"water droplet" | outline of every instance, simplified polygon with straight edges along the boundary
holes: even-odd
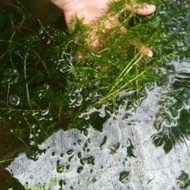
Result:
[[[20,97],[17,95],[10,95],[9,97],[9,101],[10,105],[14,106],[18,106],[20,103]]]
[[[48,115],[49,111],[49,109],[44,109],[46,110],[43,110],[41,114],[44,115],[42,116]]]
[[[49,40],[48,38],[47,44],[50,44],[51,42],[50,38]]]
[[[39,34],[43,34],[44,32],[44,30],[40,30],[39,33]]]

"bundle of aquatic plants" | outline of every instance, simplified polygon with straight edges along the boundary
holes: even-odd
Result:
[[[82,21],[77,19],[73,20],[72,26],[71,30],[62,30],[53,24],[57,19],[48,20],[52,25],[46,23],[37,19],[29,12],[17,1],[14,5],[14,11],[9,11],[5,10],[0,13],[1,24],[0,25],[0,43],[3,48],[0,49],[0,71],[2,74],[0,77],[0,124],[12,131],[19,140],[23,143],[27,150],[32,150],[34,146],[41,142],[58,128],[80,128],[84,131],[88,131],[85,127],[89,125],[101,129],[108,116],[118,110],[118,106],[128,99],[128,104],[124,110],[129,109],[139,98],[145,94],[144,87],[151,84],[156,81],[158,86],[166,82],[168,73],[171,71],[172,66],[167,64],[169,61],[185,57],[189,57],[190,43],[190,16],[189,12],[190,6],[188,1],[176,0],[170,1],[152,0],[151,3],[156,5],[157,9],[154,14],[144,17],[126,11],[123,8],[124,1],[113,2],[110,6],[109,15],[119,14],[121,25],[111,30],[102,31],[102,25],[104,25],[105,17],[96,25],[94,30],[83,25]],[[89,39],[89,33],[99,36],[101,42],[96,49],[92,49],[86,39]],[[140,49],[144,45],[153,50],[154,56],[149,58],[141,53]],[[155,145],[164,145],[163,134],[154,137]],[[121,179],[119,183],[123,180],[128,180],[128,170],[123,172],[119,171],[118,175]],[[98,148],[101,148],[106,142],[106,138],[102,137],[99,142]],[[112,146],[108,149],[113,152],[118,149],[124,151],[122,146],[116,147]],[[127,28],[126,32],[121,33],[120,26]],[[126,151],[132,151],[133,143]],[[100,154],[107,153],[107,148],[104,149]],[[78,155],[77,159],[83,159]],[[64,169],[61,165],[59,169]],[[128,117],[124,114],[123,118]],[[88,151],[84,149],[85,154]],[[157,129],[161,129],[159,125]],[[133,41],[136,43],[129,43]]]
[[[76,19],[73,21],[71,30],[60,30],[53,24],[52,27],[38,20],[17,1],[14,11],[3,11],[0,16],[1,20],[1,46],[7,47],[2,49],[0,58],[1,64],[1,85],[0,100],[1,123],[11,129],[13,128],[17,135],[23,138],[27,138],[29,134],[34,134],[39,131],[39,135],[34,137],[34,142],[38,142],[48,136],[48,134],[54,131],[55,127],[64,126],[65,128],[80,127],[87,120],[77,117],[82,113],[88,111],[93,107],[98,109],[105,103],[109,111],[113,110],[127,93],[134,92],[130,99],[132,102],[143,94],[143,86],[156,80],[161,85],[165,80],[163,69],[165,63],[178,57],[188,56],[190,39],[189,36],[190,23],[189,18],[189,3],[181,0],[169,1],[162,1],[156,0],[150,2],[158,7],[154,14],[145,17],[130,13],[123,9],[124,0],[111,3],[108,16],[118,13],[121,25],[113,29],[102,32],[102,26],[106,18],[102,18],[100,22],[94,27],[96,32],[92,35],[98,35],[100,39],[100,43],[97,49],[92,49],[87,42],[91,29],[83,25],[82,21]],[[146,46],[153,50],[154,56],[151,58],[141,54],[140,49],[142,45]],[[91,119],[100,121],[99,116],[94,113]],[[127,32],[120,32],[121,26],[126,28]],[[101,124],[94,122],[94,126],[101,128]],[[52,24],[56,19],[49,19]],[[135,44],[129,42],[136,40]]]
[[[100,107],[104,104],[116,104],[121,94],[133,91],[135,92],[135,99],[139,97],[144,85],[151,82],[156,81],[160,84],[164,82],[164,75],[161,70],[165,63],[180,57],[188,56],[189,50],[189,3],[182,1],[157,1],[151,2],[157,5],[157,11],[152,15],[145,17],[140,16],[133,13],[129,13],[122,9],[122,1],[111,4],[108,16],[119,12],[119,17],[122,24],[114,29],[101,32],[104,19],[96,26],[95,33],[100,39],[100,43],[98,48],[93,51],[86,41],[90,29],[85,27],[78,19],[73,22],[72,29],[68,34],[58,31],[53,38],[57,42],[53,50],[53,55],[56,55],[55,60],[59,60],[60,70],[66,78],[66,89],[70,107],[73,108],[75,115],[74,119],[78,120],[78,116],[81,112],[86,111],[93,107]],[[140,50],[142,45],[149,47],[154,51],[154,58],[149,58],[142,54]],[[121,33],[120,30],[121,26],[126,28],[127,32]],[[129,42],[136,40],[135,45]]]

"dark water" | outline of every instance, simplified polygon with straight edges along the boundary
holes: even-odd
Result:
[[[53,114],[49,115],[45,113],[48,112],[48,101],[41,103],[41,107],[35,106],[34,111],[31,111],[31,106],[27,104],[26,89],[26,82],[22,72],[24,73],[22,53],[26,54],[27,48],[36,47],[38,46],[37,50],[39,54],[50,47],[47,35],[43,34],[39,34],[40,30],[39,21],[43,23],[46,27],[47,25],[63,30],[65,29],[64,17],[61,11],[54,6],[49,0],[37,0],[27,1],[23,0],[19,1],[9,0],[0,0],[0,37],[1,51],[0,70],[1,74],[0,81],[0,146],[0,190],[7,190],[9,186],[17,190],[24,188],[5,170],[5,166],[18,154],[23,151],[32,151],[28,149],[31,141],[28,137],[28,133],[36,133],[41,129],[39,129],[43,122],[50,123],[49,130],[54,130],[52,126],[54,121],[49,121]],[[43,78],[42,80],[38,80],[36,76],[32,79],[39,81],[35,82],[33,80],[32,85],[41,96],[43,96],[43,91],[49,87],[44,81],[47,79],[47,76],[38,76]],[[35,53],[28,58],[33,66],[27,70],[29,77],[43,67],[37,62],[41,61],[33,56],[39,56]],[[26,47],[22,48],[19,44],[24,37]],[[59,81],[57,79],[57,84],[48,79],[56,89],[59,85]],[[35,113],[42,121],[39,123],[34,118]],[[41,40],[41,44],[39,46],[39,40]],[[12,43],[10,40],[12,35]],[[48,131],[48,127],[44,130]],[[38,125],[36,128],[33,126]],[[14,37],[14,31],[16,35]]]

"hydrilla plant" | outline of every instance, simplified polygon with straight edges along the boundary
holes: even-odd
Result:
[[[1,82],[0,102],[1,124],[12,130],[15,135],[24,143],[28,150],[34,149],[29,145],[36,145],[41,142],[54,131],[57,127],[72,128],[80,128],[90,122],[95,127],[101,128],[106,118],[101,120],[98,112],[92,111],[101,108],[106,105],[107,112],[113,112],[121,102],[123,97],[129,92],[135,92],[130,98],[131,104],[143,94],[144,85],[157,81],[158,85],[164,83],[166,78],[167,72],[164,74],[161,68],[166,67],[165,63],[178,57],[188,57],[190,40],[189,33],[190,33],[189,2],[178,0],[169,1],[154,0],[150,1],[158,7],[154,14],[144,17],[132,13],[126,12],[123,8],[124,1],[112,2],[108,15],[118,14],[122,26],[126,28],[127,32],[121,33],[119,26],[111,30],[101,31],[106,18],[104,18],[94,26],[95,30],[91,31],[91,28],[84,26],[81,20],[74,19],[72,25],[72,30],[68,31],[63,31],[53,26],[51,28],[41,21],[35,22],[35,18],[25,10],[18,1],[15,5],[15,12],[4,11],[0,16],[1,21],[1,37],[0,44],[6,48],[1,50],[0,60],[1,64],[0,68],[2,75],[0,76]],[[94,36],[98,35],[100,39],[100,43],[98,49],[91,49],[86,39],[89,39],[89,31]],[[154,58],[149,58],[141,54],[140,49],[142,44],[151,48],[154,52]],[[92,113],[89,122],[88,118],[87,112]],[[135,45],[129,42],[136,40]],[[17,19],[13,20],[13,14]]]
[[[54,49],[58,56],[56,60],[62,61],[62,68],[59,69],[66,77],[68,101],[70,99],[70,106],[74,108],[75,116],[77,116],[80,112],[85,111],[93,107],[99,107],[103,104],[116,103],[116,99],[122,92],[135,91],[137,97],[145,84],[154,81],[161,83],[164,81],[163,75],[159,69],[167,61],[181,57],[187,56],[189,48],[189,15],[188,17],[189,3],[182,1],[153,1],[157,6],[157,12],[147,17],[139,16],[133,13],[128,13],[122,9],[123,1],[111,3],[109,15],[118,14],[121,22],[121,25],[113,29],[102,32],[102,26],[105,21],[103,18],[95,27],[95,33],[100,39],[100,46],[93,52],[86,40],[90,29],[83,26],[81,21],[76,19],[73,23],[72,28],[68,35],[63,34],[62,32],[56,35],[57,39],[57,44]],[[150,59],[142,55],[140,51],[142,44],[151,48],[154,52],[154,57]],[[122,34],[120,30],[121,26],[126,27],[127,31]],[[138,42],[133,45],[130,42],[134,40]],[[64,38],[61,43],[61,38]]]
[[[23,138],[27,133],[34,134],[39,130],[39,136],[32,142],[36,142],[40,141],[46,137],[53,131],[55,126],[63,126],[68,128],[75,127],[80,127],[85,120],[77,118],[79,115],[93,107],[99,108],[104,104],[109,104],[112,110],[117,103],[118,99],[123,92],[135,91],[134,99],[139,97],[144,85],[157,80],[160,84],[164,82],[164,78],[161,68],[167,60],[174,59],[178,56],[188,56],[189,46],[189,6],[188,2],[182,1],[163,1],[155,0],[150,2],[157,6],[157,11],[153,14],[145,17],[137,15],[133,13],[126,12],[123,8],[124,1],[116,1],[111,4],[108,16],[118,14],[121,25],[111,30],[101,31],[106,18],[102,18],[97,24],[92,32],[91,29],[83,25],[81,20],[75,19],[72,24],[72,30],[66,32],[55,28],[54,26],[50,27],[35,18],[31,13],[26,11],[18,1],[15,5],[15,11],[11,12],[5,10],[1,15],[1,45],[7,47],[1,50],[1,82],[1,123],[5,124],[11,128],[12,124],[20,126],[19,122],[28,127],[19,127],[16,133]],[[92,50],[86,40],[89,39],[89,30],[94,35],[98,35],[100,42],[98,49]],[[154,57],[150,59],[140,53],[140,48],[142,44],[151,48],[154,52]],[[128,28],[126,32],[121,33],[120,26]],[[133,45],[130,42],[135,40],[138,42]],[[94,114],[94,120],[98,117]],[[13,15],[17,17],[15,21]]]

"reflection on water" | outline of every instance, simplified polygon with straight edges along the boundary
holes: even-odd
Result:
[[[190,142],[186,137],[189,133],[190,129],[189,122],[190,121],[189,112],[190,105],[189,96],[184,95],[189,89],[187,78],[190,73],[190,64],[187,59],[182,61],[174,61],[170,63],[175,67],[169,71],[168,80],[168,84],[164,86],[159,86],[155,83],[146,87],[146,95],[142,98],[134,105],[127,109],[129,103],[127,99],[112,114],[104,107],[95,111],[100,113],[101,117],[110,116],[103,125],[102,131],[97,131],[90,127],[81,131],[74,129],[67,131],[60,130],[51,136],[38,147],[45,152],[38,154],[38,159],[34,161],[27,158],[25,153],[19,155],[11,165],[7,168],[23,185],[27,183],[30,187],[40,183],[48,189],[57,190],[61,188],[66,189],[95,189],[104,190],[113,189],[124,190],[128,189],[137,190],[143,189],[148,190],[165,189],[170,190],[174,189],[189,188],[190,182],[189,176],[190,174],[190,154],[189,150]],[[186,80],[187,85],[175,86],[176,80]],[[86,117],[87,112],[82,116]]]
[[[156,122],[155,124],[158,130],[159,128],[159,133],[154,136],[154,143],[158,146],[162,146],[166,152],[170,151],[173,146],[175,146],[175,143],[180,141],[184,142],[186,138],[190,135],[190,129],[189,125],[190,121],[189,112],[190,104],[189,106],[190,96],[190,88],[189,84],[190,72],[190,64],[188,60],[184,59],[185,60],[171,62],[170,65],[174,67],[174,72],[169,74],[169,86],[170,90],[163,94],[160,102],[161,108],[157,114],[157,118],[162,122]]]

